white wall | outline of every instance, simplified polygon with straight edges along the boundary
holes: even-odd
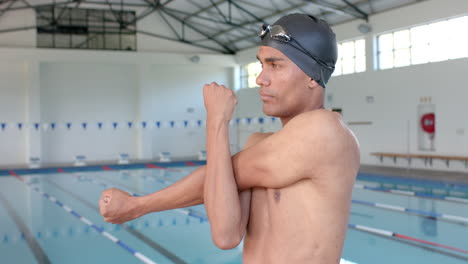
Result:
[[[180,66],[174,65],[158,65],[151,67],[151,82],[154,88],[148,91],[145,98],[149,105],[145,115],[151,115],[151,119],[168,121],[173,120],[189,120],[194,121],[206,119],[206,112],[204,107],[202,89],[204,84],[214,81],[232,88],[232,70],[225,67],[213,65],[208,65],[197,67],[190,65],[184,65]],[[180,123],[178,129],[166,128],[158,130],[153,134],[153,159],[162,151],[168,151],[177,156],[183,157],[192,156],[202,150],[206,149],[205,144],[205,139],[206,135],[204,127],[193,127],[183,128],[183,123]]]
[[[25,156],[26,129],[18,130],[17,125],[18,122],[23,123],[26,117],[26,107],[27,103],[26,96],[26,86],[24,79],[25,63],[18,61],[3,61],[0,65],[0,83],[1,87],[0,106],[0,123],[6,123],[7,125],[3,132],[0,127],[0,151],[1,153],[0,162],[8,164],[9,163],[20,163],[17,161],[23,161]]]
[[[374,31],[366,35],[367,51],[367,71],[363,73],[332,77],[326,89],[326,108],[342,108],[345,121],[349,122],[370,121],[373,125],[350,125],[361,143],[361,159],[363,164],[381,164],[378,158],[370,155],[371,152],[425,153],[432,154],[468,156],[468,119],[464,116],[468,105],[468,85],[466,78],[468,71],[468,58],[378,71],[373,69],[373,43],[375,36],[379,33],[461,15],[468,13],[468,1],[459,0],[437,1],[422,1],[422,2],[372,16],[369,21]],[[421,96],[430,96],[436,105],[436,152],[426,152],[418,150],[417,141],[417,106]],[[339,41],[355,38],[361,36],[356,27],[364,21],[356,21],[333,27]],[[433,169],[468,171],[462,162],[452,162],[448,169],[444,161],[434,161]],[[236,59],[238,63],[243,64],[255,61],[256,48],[237,53]],[[241,99],[239,105],[244,113],[260,114],[258,106],[252,106],[251,102],[244,104]],[[383,165],[404,167],[409,166],[405,160],[399,160],[395,165],[391,159],[385,159]],[[247,89],[243,96],[259,102],[258,95],[255,89]],[[427,168],[422,160],[412,160],[411,168]],[[374,103],[366,103],[366,96],[374,96]]]
[[[47,123],[56,122],[62,124],[69,122],[73,123],[71,129],[58,129],[54,132],[42,133],[42,159],[44,163],[59,162],[63,163],[69,161],[79,154],[86,154],[89,160],[109,160],[116,159],[118,153],[126,152],[132,157],[136,157],[136,141],[135,130],[123,129],[114,130],[110,129],[99,130],[96,122],[115,121],[122,122],[133,121],[136,116],[136,108],[138,91],[136,65],[119,65],[105,64],[45,62],[40,64],[41,110],[41,121]],[[83,121],[89,123],[85,131],[82,126]]]
[[[215,80],[232,88],[232,71],[236,65],[232,56],[222,55],[200,55],[200,62],[196,64],[190,61],[190,55],[163,53],[146,53],[29,49],[0,48],[0,123],[9,123],[5,131],[0,131],[0,166],[10,166],[27,163],[30,157],[40,157],[43,163],[72,163],[74,155],[86,155],[89,161],[101,161],[116,160],[119,153],[128,153],[132,159],[153,159],[162,151],[171,151],[175,157],[195,157],[199,150],[204,149],[205,141],[204,129],[197,126],[195,121],[205,119],[202,92],[202,85]],[[161,121],[167,127],[159,129],[154,128],[156,121]],[[176,121],[178,128],[167,128],[168,121]],[[183,120],[191,120],[190,128],[183,128]],[[19,131],[15,125],[19,122],[25,124],[25,128]],[[46,126],[38,130],[33,127],[36,122]],[[142,120],[148,123],[146,130],[141,128]],[[100,131],[96,123],[103,122],[104,126]],[[112,122],[118,122],[118,129],[113,129]],[[69,131],[66,127],[68,121],[73,125]],[[127,122],[133,122],[132,128],[128,129]],[[82,126],[83,121],[88,124],[85,131]],[[51,122],[56,124],[55,130],[51,130]]]

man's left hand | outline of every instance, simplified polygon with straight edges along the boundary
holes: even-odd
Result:
[[[237,103],[237,98],[234,92],[223,85],[220,85],[215,82],[211,82],[213,83],[204,85],[203,89],[204,101],[207,112],[208,119],[212,119],[223,122],[228,122],[231,120],[235,107]]]

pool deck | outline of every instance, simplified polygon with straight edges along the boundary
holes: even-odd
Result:
[[[422,180],[429,180],[445,182],[452,183],[459,183],[468,184],[468,173],[460,172],[446,171],[434,170],[412,169],[392,167],[377,166],[367,165],[361,165],[360,172],[377,174],[384,175],[390,175],[399,177],[419,179]]]

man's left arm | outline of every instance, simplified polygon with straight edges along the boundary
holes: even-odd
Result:
[[[228,132],[229,122],[232,116],[237,100],[233,91],[214,83],[205,86],[203,90],[205,105],[207,112],[207,122],[206,126],[207,140],[207,162],[205,179],[204,184],[204,200],[206,209],[210,223],[212,239],[219,248],[225,249],[229,249],[238,245],[244,235],[249,215],[250,201],[251,194],[250,190],[245,190],[239,194],[232,166]]]
[[[325,175],[330,168],[339,169],[345,169],[357,172],[359,165],[359,150],[357,141],[352,133],[346,127],[338,115],[326,110],[316,110],[300,114],[292,119],[278,132],[250,147],[236,154],[231,161],[229,149],[228,126],[236,101],[235,96],[232,91],[220,86],[212,84],[204,87],[205,104],[208,113],[207,130],[207,168],[204,185],[204,200],[210,222],[213,240],[220,248],[229,248],[237,245],[245,232],[246,221],[245,212],[241,211],[240,198],[238,192],[248,190],[254,187],[273,188],[281,188],[289,186],[303,179],[313,179],[318,175]]]

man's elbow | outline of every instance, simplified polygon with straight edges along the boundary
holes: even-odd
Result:
[[[232,249],[238,246],[240,243],[243,237],[240,233],[238,234],[217,234],[213,233],[212,236],[213,241],[216,246],[221,249],[226,250]]]

